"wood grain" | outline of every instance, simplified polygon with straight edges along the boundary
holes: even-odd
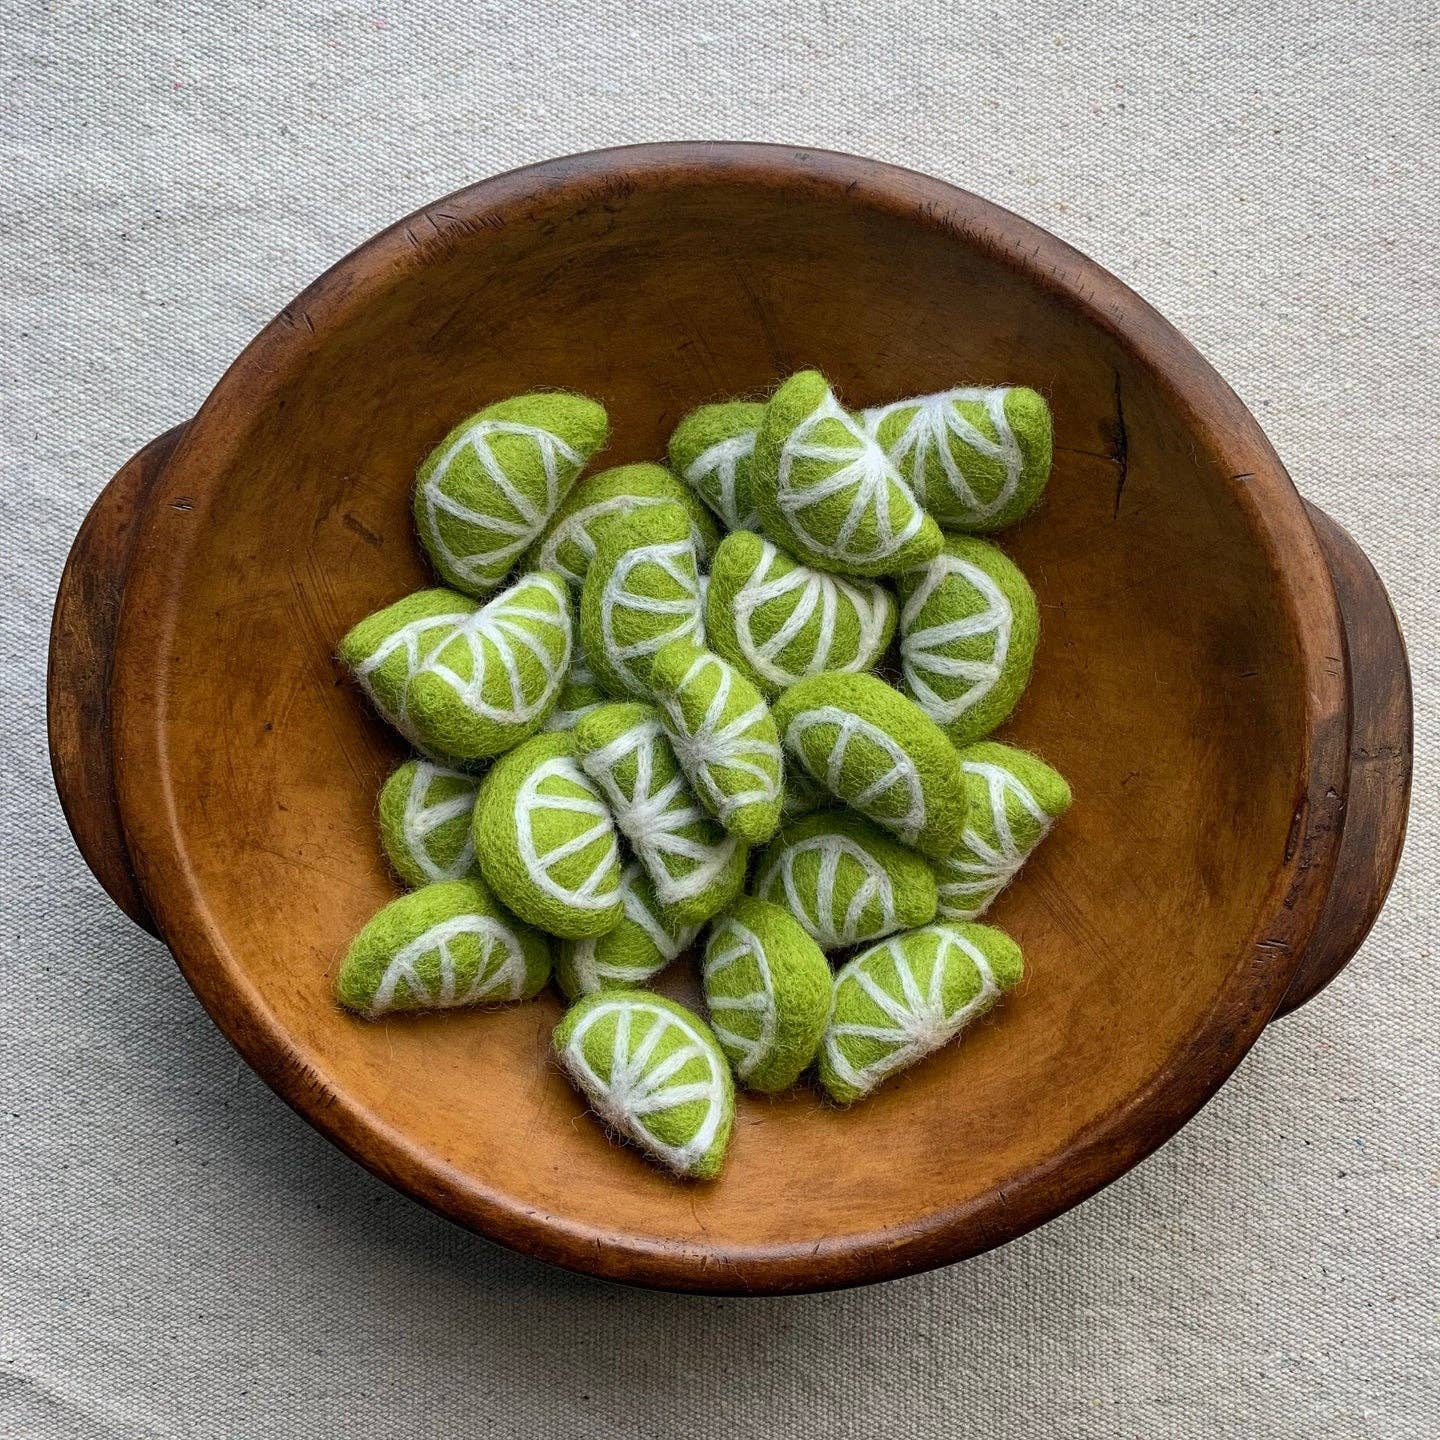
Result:
[[[1315,530],[1273,451],[1237,399],[1172,328],[1109,275],[1034,226],[938,181],[847,157],[767,147],[680,145],[579,156],[492,179],[401,222],[322,277],[251,344],[191,423],[155,485],[131,566],[116,651],[113,741],[121,817],[140,888],[196,993],[253,1066],[310,1121],[377,1173],[489,1237],[564,1265],[636,1283],[737,1292],[802,1290],[880,1279],[963,1257],[1024,1232],[1094,1192],[1175,1132],[1236,1065],[1290,987],[1330,890],[1349,787],[1351,696],[1340,610]],[[971,1036],[844,1115],[803,1094],[742,1104],[729,1167],[713,1186],[680,1187],[603,1140],[545,1055],[555,1000],[484,1014],[358,1024],[329,1002],[334,968],[350,936],[393,891],[374,842],[374,797],[400,752],[330,659],[347,625],[426,579],[407,515],[414,466],[456,418],[508,392],[560,384],[602,397],[616,425],[607,465],[656,456],[681,413],[707,398],[761,392],[788,369],[823,367],[855,405],[959,382],[1027,381],[1048,392],[1057,419],[1057,464],[1045,506],[1005,539],[1038,593],[1044,623],[1033,687],[1006,735],[1055,761],[1074,783],[1076,806],[995,912],[1028,955],[1023,991]]]

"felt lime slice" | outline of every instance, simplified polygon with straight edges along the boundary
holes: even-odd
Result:
[[[1014,523],[1031,508],[1047,484],[1052,458],[1052,422],[1048,404],[1037,392],[1023,387],[977,388],[966,387],[864,410],[860,418],[865,431],[875,437],[925,507],[946,528],[972,532],[992,531]]]
[[[935,877],[923,858],[902,846],[860,816],[844,810],[817,813],[788,825],[762,855],[753,893],[786,909],[823,949],[829,951],[875,940],[898,930],[925,924],[934,919],[937,903]]]
[[[459,758],[476,760],[504,752],[538,729],[557,699],[572,658],[573,638],[569,592],[556,573],[537,572],[526,576],[455,626],[420,663],[407,686],[406,709],[409,722],[427,749]]]
[[[767,406],[752,460],[752,494],[765,530],[771,538],[811,565],[852,575],[873,576],[895,574],[932,557],[941,548],[942,534],[878,443],[839,404],[822,375],[809,370],[793,376],[777,390]]]
[[[381,836],[386,855],[397,874],[412,888],[439,881],[456,880],[476,872],[471,830],[473,811],[480,782],[477,777],[423,760],[411,760],[398,767],[382,787],[379,802]]]
[[[768,695],[776,694],[806,676],[829,671],[857,672],[872,669],[888,647],[897,622],[894,597],[875,581],[847,579],[798,563],[759,535],[737,530],[721,542],[712,565],[706,602],[707,643]]]
[[[739,1080],[750,1089],[767,1094],[789,1088],[815,1057],[826,1024],[832,989],[831,970],[822,952],[796,920],[780,907],[752,897],[741,897],[713,926],[705,953],[702,981],[714,1031]]]
[[[567,734],[542,734],[527,740],[496,763],[481,786],[474,817],[475,851],[483,876],[502,901],[528,922],[564,939],[603,935],[618,924],[622,915],[618,839],[608,806],[575,760],[572,738]]]
[[[743,887],[748,851],[701,807],[680,767],[656,708],[635,701],[600,706],[582,719],[574,732],[574,747],[582,768],[603,795],[616,825],[646,870],[659,900],[681,924],[699,924],[725,907]]]
[[[783,764],[778,732],[769,709],[756,689],[729,663],[689,641],[674,641],[657,653],[652,670],[652,683],[675,754],[700,800],[731,834],[750,845],[768,842],[779,824]]]
[[[509,1002],[533,996],[545,985],[550,973],[550,953],[546,939],[508,913],[478,877],[426,885],[388,904],[364,927],[349,949],[337,980],[337,995],[345,1006],[372,1018],[392,1012],[442,1009]]]
[[[728,530],[758,530],[760,523],[751,498],[750,470],[757,432],[765,411],[764,404],[737,401],[700,407],[686,416],[672,434],[667,451],[672,466],[722,520]]]
[[[582,640],[587,658],[602,687],[617,698],[650,698],[650,668],[656,652],[672,639],[704,639],[700,577],[689,517],[683,506],[669,503],[645,509],[604,530],[582,588],[580,611]]]
[[[901,657],[905,690],[958,746],[982,738],[1010,715],[1028,683],[1039,632],[1038,610],[1033,592],[1019,569],[996,546],[969,536],[951,537],[938,557],[898,578],[903,606],[900,619]]]
[[[982,914],[1009,883],[1071,803],[1071,790],[1059,772],[1034,755],[1000,743],[982,742],[959,751],[963,770],[973,779],[976,798],[971,807],[960,845],[952,854],[934,862],[938,886],[938,914],[944,919],[971,920]]]
[[[475,600],[449,589],[429,589],[413,593],[358,622],[345,636],[339,645],[339,656],[385,720],[419,747],[428,749],[421,740],[408,712],[408,687],[411,679],[438,644],[446,640],[479,609]]]
[[[826,674],[807,678],[788,689],[775,703],[773,714],[787,750],[836,798],[894,832],[902,841],[930,856],[951,854],[960,838],[971,796],[954,745],[918,705],[875,676]]]
[[[820,1054],[819,1080],[833,1099],[846,1104],[870,1092],[882,1081],[944,1045],[1018,983],[1023,970],[1019,947],[1000,931],[981,925],[939,924],[890,938],[849,961],[836,975],[830,1015]]]
[[[560,1064],[606,1126],[679,1176],[712,1178],[721,1168],[733,1123],[734,1093],[729,1065],[708,1026],[689,1010],[660,996],[641,991],[603,991],[575,1002],[555,1031],[554,1044]]]
[[[448,584],[480,597],[495,589],[542,530],[588,458],[605,444],[609,425],[603,407],[585,397],[560,393],[538,393],[513,397],[490,406],[456,426],[426,459],[417,475],[413,510],[419,536],[438,573]]]
[[[579,590],[594,559],[599,538],[614,523],[665,503],[679,503],[687,512],[696,553],[702,562],[708,562],[720,538],[713,519],[691,490],[664,467],[651,463],[637,463],[598,472],[581,480],[560,506],[530,556],[531,567],[559,571],[571,586]]]

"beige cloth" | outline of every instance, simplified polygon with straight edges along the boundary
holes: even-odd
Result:
[[[3,542],[3,985],[0,989],[0,1436],[37,1437],[859,1436],[1432,1437],[1440,1433],[1437,889],[1440,714],[1440,437],[1437,15],[1433,0],[1142,5],[890,3],[445,0],[422,11],[391,1],[15,0],[0,6],[0,538]],[[1317,1001],[1267,1034],[1222,1093],[1174,1142],[1117,1185],[1043,1231],[963,1267],[865,1291],[784,1301],[734,1302],[628,1292],[577,1279],[484,1245],[392,1192],[336,1152],[268,1092],[213,1029],[166,956],[107,903],[73,851],[49,785],[43,740],[43,672],[49,607],[69,540],[100,485],[138,445],[190,414],[250,335],[321,269],[395,217],[470,180],[539,158],[625,141],[684,137],[778,139],[894,159],[977,190],[1052,229],[1130,282],[1197,343],[1254,409],[1303,489],[1355,533],[1382,571],[1408,632],[1419,700],[1416,805],[1407,854],[1390,907],[1354,967]]]

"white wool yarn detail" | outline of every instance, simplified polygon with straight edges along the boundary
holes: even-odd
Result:
[[[857,735],[880,749],[889,761],[891,767],[867,785],[859,795],[844,798],[850,807],[870,816],[912,844],[926,824],[926,808],[922,781],[913,759],[897,739],[877,725],[852,712],[831,704],[798,711],[790,720],[783,737],[786,746],[818,781],[837,797],[845,756],[851,742]],[[836,726],[838,731],[826,759],[823,773],[817,772],[803,748],[804,737],[814,728]],[[867,807],[897,784],[906,788],[907,806],[903,816],[875,816]]]
[[[763,700],[722,726],[721,719],[733,688],[734,674],[730,666],[714,654],[705,651],[692,662],[676,690],[683,691],[707,669],[718,669],[719,681],[701,724],[690,730],[676,694],[656,697],[670,722],[666,731],[685,774],[723,824],[740,808],[753,804],[771,802],[779,796],[783,760],[777,748],[746,733],[770,713]],[[711,774],[711,765],[739,772],[754,780],[750,788],[730,793],[724,792]],[[773,770],[744,757],[753,755],[774,758]]]
[[[776,501],[789,522],[804,538],[807,546],[838,564],[868,564],[883,561],[898,552],[920,530],[925,516],[918,503],[911,506],[909,516],[897,532],[890,513],[891,487],[907,492],[906,482],[871,434],[861,428],[828,391],[822,403],[785,438],[778,465]],[[833,542],[820,542],[805,526],[800,513],[853,486],[847,514]],[[794,463],[801,458],[837,464],[841,467],[810,487],[801,487],[790,484]],[[854,441],[848,448],[811,442],[808,437],[827,420],[841,423]],[[877,537],[868,550],[853,550],[849,545],[867,512],[875,515]]]
[[[530,880],[546,894],[568,906],[593,911],[608,909],[614,902],[614,889],[600,889],[612,866],[618,866],[618,846],[609,810],[592,784],[569,755],[549,758],[527,775],[515,798],[515,814],[518,852]],[[535,843],[532,810],[560,810],[589,817],[595,823],[541,857]],[[601,840],[607,840],[606,850],[578,890],[556,883],[550,872],[559,862]],[[586,792],[582,796],[541,794],[539,787],[549,779],[559,779]]]
[[[555,433],[541,427],[503,420],[477,420],[448,448],[420,487],[424,506],[423,526],[427,543],[442,564],[475,588],[493,588],[497,582],[491,573],[496,567],[508,566],[532,543],[560,502],[561,492],[557,460],[561,458],[578,469],[584,458]],[[472,449],[485,472],[521,518],[513,520],[474,510],[444,492],[442,488],[453,464],[466,449]],[[488,437],[499,434],[516,435],[533,440],[539,452],[545,480],[545,500],[539,505],[512,481],[493,453]],[[489,550],[463,555],[455,553],[444,541],[437,519],[442,513],[464,523],[509,537]]]
[[[738,1077],[745,1081],[767,1057],[773,1046],[778,1025],[773,978],[763,946],[756,935],[732,915],[727,915],[717,928],[707,948],[702,974],[706,987],[706,1004],[711,1013],[711,1026],[719,1039],[741,1053],[741,1060],[732,1063]],[[711,996],[708,987],[714,977],[745,959],[753,959],[760,974],[760,988],[743,996]],[[755,1013],[760,1019],[760,1034],[754,1038],[738,1034],[725,1023],[725,1012]],[[717,942],[728,948],[715,952]]]
[[[586,1012],[569,1037],[559,1059],[583,1087],[597,1113],[611,1127],[657,1155],[679,1172],[687,1172],[709,1150],[726,1115],[726,1081],[712,1046],[680,1017],[662,1006],[627,998],[597,1003]],[[695,1135],[682,1146],[670,1146],[639,1124],[641,1117],[697,1101],[707,1102],[706,1116]],[[612,1015],[616,1017],[609,1079],[602,1079],[584,1054],[583,1041],[596,1024]],[[705,1061],[708,1073],[704,1081],[670,1084],[670,1079],[697,1057]],[[681,1031],[681,1047],[654,1067],[649,1064],[660,1043],[672,1028]],[[652,1023],[632,1055],[630,1051],[631,1022],[637,1012],[652,1016]]]
[[[905,935],[881,943],[891,959],[902,988],[903,1000],[891,996],[863,969],[853,962],[838,975],[836,990],[848,973],[891,1021],[889,1025],[834,1021],[835,997],[832,993],[831,1016],[824,1040],[827,1057],[840,1079],[863,1094],[871,1090],[885,1078],[948,1043],[977,1012],[987,1007],[1000,992],[985,954],[970,940],[941,925],[935,931],[939,938],[927,987],[922,991],[904,947]],[[942,987],[950,958],[957,949],[973,963],[981,982],[977,994],[955,1013],[945,1014]],[[876,1040],[897,1047],[868,1066],[855,1067],[840,1050],[838,1040],[844,1036]]]
[[[993,578],[980,567],[957,556],[943,552],[926,566],[924,575],[903,608],[900,620],[902,668],[906,683],[923,710],[940,724],[949,724],[986,697],[1002,675],[1009,651],[1014,609]],[[983,595],[985,608],[969,616],[918,629],[910,629],[938,586],[957,575]],[[994,632],[994,642],[991,660],[975,660],[949,656],[939,652],[954,641]],[[928,675],[972,682],[958,696],[941,697],[924,677]]]
[[[738,462],[753,455],[758,432],[747,430],[713,444],[696,457],[684,472],[684,478],[723,520],[729,530],[758,530],[760,526],[759,516],[752,505],[744,514],[740,513],[736,491]],[[712,503],[702,484],[713,475],[717,483],[719,494],[717,503]]]
[[[606,654],[630,692],[648,699],[650,692],[644,676],[632,662],[650,658],[673,639],[687,638],[703,644],[702,596],[694,542],[690,539],[645,545],[623,552],[607,577],[600,598],[602,641]],[[621,644],[614,634],[614,621],[617,610],[675,617],[675,623],[656,634],[628,644]],[[660,567],[686,594],[675,599],[660,599],[628,590],[625,585],[633,571],[643,563]]]
[[[859,942],[860,921],[872,903],[878,906],[881,919],[877,929],[883,933],[897,925],[896,901],[890,876],[881,862],[865,848],[843,834],[821,834],[782,848],[761,878],[755,893],[763,899],[777,900],[782,892],[785,906],[827,952]],[[835,891],[841,860],[849,858],[864,873],[841,917],[835,914]],[[820,856],[814,906],[807,906],[800,893],[795,874],[797,863],[810,853]]]
[[[849,580],[799,564],[774,579],[770,575],[786,558],[769,540],[762,540],[761,559],[733,598],[737,640],[743,655],[759,674],[777,685],[787,686],[799,678],[828,671],[855,672],[868,669],[896,602],[888,592],[875,582]],[[835,621],[841,596],[853,605],[860,627],[860,643],[855,657],[839,667],[830,663],[835,639]],[[779,666],[775,660],[807,625],[818,607],[820,611],[820,637],[811,660],[799,674]],[[797,590],[802,592],[784,623],[770,637],[758,642],[753,634],[753,617],[760,607]]]
[[[398,951],[387,966],[367,1011],[377,1017],[393,1009],[398,987],[402,984],[423,1004],[446,1008],[474,1004],[484,1000],[517,1000],[523,995],[526,979],[526,959],[515,934],[493,916],[472,913],[455,916],[436,924]],[[450,944],[460,936],[473,936],[485,949],[473,980],[463,991],[456,991],[456,967]],[[439,952],[440,979],[433,991],[417,974],[417,962],[433,949]]]
[[[515,589],[494,600],[463,620],[433,648],[415,673],[435,675],[451,687],[468,710],[477,716],[505,724],[526,724],[551,703],[569,667],[574,642],[568,592],[553,580],[537,573],[519,582],[517,590],[543,589],[557,603],[554,612],[521,603]],[[530,653],[539,662],[545,677],[544,686],[535,697],[528,699],[513,647],[517,645]],[[484,690],[489,664],[489,646],[504,669],[509,705],[497,705],[485,699]],[[471,658],[471,676],[466,680],[440,658],[456,639],[464,641]],[[564,644],[559,658],[523,621],[534,621],[557,632]]]
[[[424,799],[431,784],[438,779],[474,780],[462,772],[422,760],[416,762],[406,793],[401,820],[401,832],[410,855],[429,881],[436,882],[460,879],[468,873],[474,862],[473,836],[468,829],[461,849],[449,865],[439,865],[431,857],[426,843],[431,833],[445,823],[473,812],[475,801],[474,790],[428,805]]]
[[[606,798],[613,821],[646,868],[661,904],[671,905],[693,899],[714,885],[731,863],[737,842],[728,834],[712,846],[680,832],[697,824],[714,825],[695,801],[682,770],[656,790],[654,758],[655,746],[670,743],[658,720],[645,719],[582,758],[581,765]],[[615,775],[619,764],[633,757],[636,769],[633,789],[627,792]],[[672,875],[666,863],[667,856],[692,863],[692,868],[679,875]]]
[[[950,919],[969,920],[978,919],[1011,880],[1053,825],[1053,820],[1029,789],[1009,769],[989,762],[962,761],[962,770],[984,781],[986,799],[998,844],[998,849],[967,823],[958,851],[937,868],[937,888],[943,912]],[[1009,821],[1007,800],[1013,797],[1042,829],[1028,849],[1017,844]]]
[[[912,460],[910,484],[921,504],[928,504],[927,461],[932,453],[939,459],[949,489],[973,523],[985,523],[1001,512],[1013,496],[1022,478],[1024,457],[1005,412],[1004,401],[1012,387],[984,388],[964,387],[929,396],[894,403],[861,411],[861,422],[868,435],[876,436],[885,419],[896,411],[915,407],[915,413],[885,453],[898,468]],[[988,503],[979,500],[952,451],[952,438],[982,457],[1000,461],[1006,474],[999,491]],[[956,402],[982,403],[996,431],[996,440],[983,435],[956,407]]]

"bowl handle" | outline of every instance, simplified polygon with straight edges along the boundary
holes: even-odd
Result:
[[[73,542],[60,582],[52,620],[47,677],[47,714],[51,769],[64,814],[83,858],[110,897],[128,916],[152,934],[158,933],[133,873],[116,800],[110,740],[110,689],[115,633],[133,545],[148,494],[182,432],[182,424],[149,443],[122,467],[97,497]]]
[[[1396,871],[1406,831],[1412,773],[1413,727],[1411,679],[1404,640],[1384,585],[1361,548],[1343,528],[1315,506],[1305,503],[1330,570],[1342,616],[1350,675],[1351,734],[1349,780],[1335,875],[1317,924],[1276,1015],[1289,1014],[1324,988],[1357,953],[1383,906]]]

